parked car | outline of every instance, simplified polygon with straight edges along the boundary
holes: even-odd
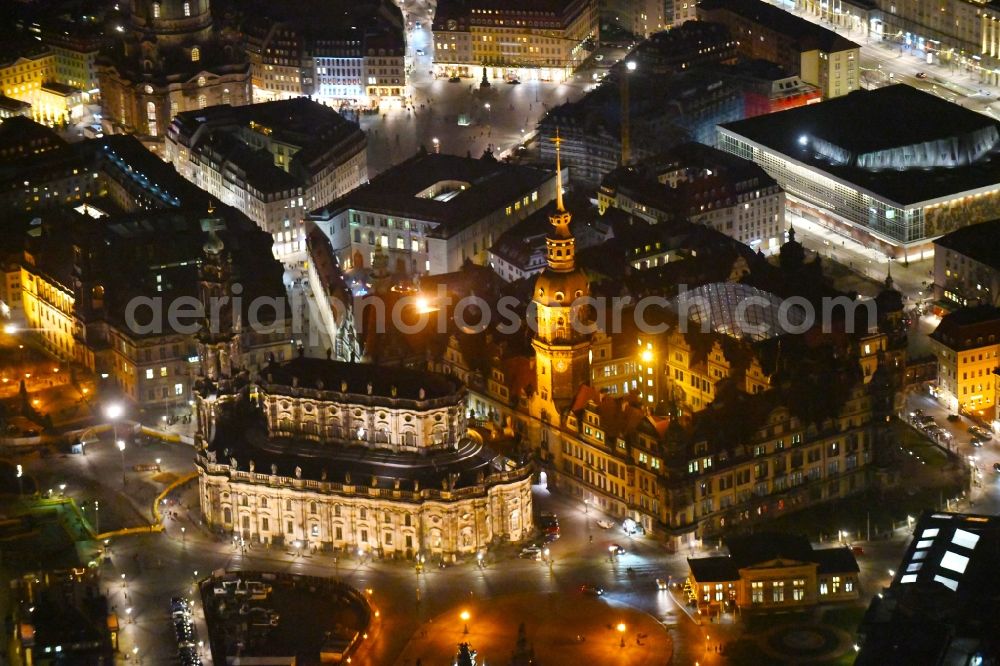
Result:
[[[420,56],[424,56],[425,55],[425,51],[422,49],[417,49],[416,51],[416,55]]]
[[[537,544],[532,544],[521,549],[520,556],[521,558],[530,559],[539,559],[541,556],[542,550]]]
[[[920,79],[924,79],[928,78],[926,73],[921,71],[922,72],[917,72],[915,75],[916,78]]]
[[[992,435],[989,430],[973,425],[968,428],[969,432],[976,437],[986,441],[992,440]]]
[[[458,76],[452,76],[447,80],[452,83],[461,82],[461,78]]]
[[[549,543],[554,542],[560,538],[560,534],[557,532],[553,532],[551,533],[546,533],[544,537],[544,542]]]
[[[852,549],[852,553],[856,556],[859,556],[864,555],[864,548],[861,546],[852,546],[851,551]]]
[[[668,583],[666,579],[657,578],[655,582],[659,590],[668,590]]]
[[[983,446],[984,442],[981,438],[975,437],[970,441],[970,444],[974,447],[979,448]]]
[[[595,522],[600,528],[605,529],[609,529],[613,528],[614,524],[610,521],[605,519],[600,519]]]
[[[588,595],[597,596],[603,595],[604,591],[601,587],[591,584],[583,584],[580,589],[581,593]]]

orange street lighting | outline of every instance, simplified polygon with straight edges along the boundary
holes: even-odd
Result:
[[[652,351],[647,349],[642,352],[641,357],[642,361],[646,363],[650,363],[653,359],[653,355]]]
[[[623,622],[619,622],[616,627],[616,628],[620,635],[620,647],[625,648],[624,636],[624,632],[626,631],[626,624]]]
[[[468,610],[463,610],[460,615],[460,617],[464,624],[464,634],[468,634],[469,632],[468,622],[471,616]]]

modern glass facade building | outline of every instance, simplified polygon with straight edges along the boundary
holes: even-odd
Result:
[[[932,239],[962,226],[1000,216],[1000,164],[994,160],[1000,148],[1000,125],[994,120],[901,84],[871,91],[861,91],[827,102],[719,126],[719,148],[757,163],[785,189],[790,209],[898,259],[917,259],[933,251]]]

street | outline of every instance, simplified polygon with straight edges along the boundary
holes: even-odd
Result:
[[[177,651],[169,619],[169,601],[172,596],[191,595],[195,578],[218,569],[249,569],[338,577],[359,588],[372,588],[374,602],[387,612],[353,663],[378,665],[411,663],[408,656],[434,645],[427,632],[441,631],[433,618],[450,618],[469,605],[492,609],[498,603],[529,618],[540,597],[573,608],[579,605],[581,585],[595,585],[605,591],[598,604],[589,604],[591,624],[546,625],[547,637],[572,643],[578,633],[588,649],[608,644],[605,625],[627,615],[629,625],[655,626],[662,638],[643,628],[650,646],[672,643],[673,663],[722,663],[724,657],[713,649],[743,635],[743,624],[727,613],[720,620],[699,617],[683,604],[681,590],[658,590],[656,578],[682,583],[688,572],[686,557],[713,554],[712,544],[704,550],[669,553],[653,537],[625,535],[618,522],[604,530],[596,521],[608,518],[585,504],[534,486],[535,510],[555,512],[560,518],[561,538],[548,545],[550,557],[541,561],[517,558],[521,545],[503,546],[488,554],[481,569],[474,560],[441,568],[429,565],[419,573],[410,562],[361,559],[352,554],[317,554],[286,548],[241,545],[200,525],[196,480],[165,497],[163,532],[111,538],[108,559],[101,565],[102,584],[122,618],[131,607],[122,637],[123,652],[135,647],[152,663],[170,663]],[[42,488],[65,483],[65,494],[78,500],[90,522],[99,521],[101,531],[151,520],[151,503],[168,481],[193,471],[189,445],[154,441],[125,448],[125,486],[121,486],[122,457],[107,435],[88,446],[86,455],[23,458],[27,473],[36,478]],[[865,555],[860,558],[863,602],[888,582],[886,571],[897,564],[909,535],[900,529],[891,540],[864,543]],[[628,651],[614,652],[623,664],[670,663],[670,655],[646,653],[630,634]],[[504,659],[513,647],[517,622],[500,635],[482,639],[486,645],[504,644]],[[160,460],[160,473],[133,471],[133,466]],[[996,483],[990,474],[989,507],[997,506]],[[199,637],[205,637],[200,600],[196,600]],[[608,552],[611,544],[621,545],[626,553],[614,557]],[[89,508],[100,497],[100,517]],[[991,449],[988,464],[999,457]],[[705,636],[711,636],[711,651],[707,650]],[[489,660],[498,656],[480,653]]]

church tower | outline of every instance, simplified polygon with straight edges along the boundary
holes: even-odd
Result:
[[[546,240],[547,267],[536,280],[532,297],[537,328],[532,344],[535,351],[536,369],[536,393],[532,402],[532,414],[538,418],[544,413],[560,413],[570,406],[581,384],[589,382],[590,335],[587,331],[586,304],[582,299],[590,295],[588,278],[575,264],[575,240],[570,230],[571,214],[565,209],[563,201],[560,150],[561,139],[557,133],[554,141],[556,148],[557,187],[556,209],[550,217],[552,229]]]
[[[202,377],[214,385],[231,379],[239,372],[242,327],[240,306],[242,286],[233,282],[232,260],[217,232],[226,228],[223,220],[212,216],[214,211],[210,204],[207,218],[201,221],[202,229],[208,233],[208,239],[204,245],[202,263],[199,269],[199,295],[205,317],[202,327],[197,336],[197,345]]]

